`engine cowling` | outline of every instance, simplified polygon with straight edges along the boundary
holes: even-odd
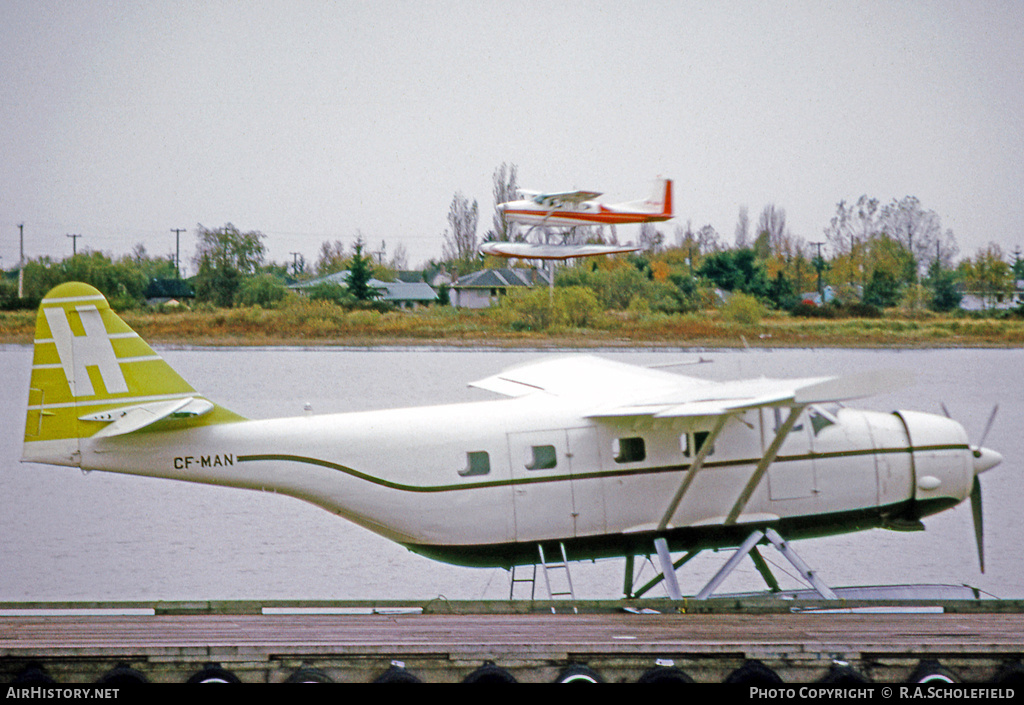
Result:
[[[969,497],[974,481],[974,468],[973,457],[966,432],[961,424],[943,416],[918,412],[901,410],[893,413],[903,422],[909,441],[909,449],[914,478],[914,499],[923,504],[949,504],[948,499],[957,503]]]

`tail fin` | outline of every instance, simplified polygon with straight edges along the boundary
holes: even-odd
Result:
[[[23,451],[23,461],[79,466],[79,439],[120,435],[156,425],[194,426],[243,420],[243,418],[204,399],[117,315],[100,292],[87,284],[65,283],[51,290],[43,299],[37,318]]]
[[[674,217],[673,210],[672,179],[658,178],[656,182],[655,188],[650,199],[647,203],[648,207],[655,209],[660,209],[660,215],[668,219]]]

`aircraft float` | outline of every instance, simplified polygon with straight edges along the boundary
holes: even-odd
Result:
[[[703,549],[735,547],[763,567],[756,545],[771,542],[800,567],[789,540],[877,528],[922,529],[921,518],[972,500],[979,554],[982,548],[980,475],[1003,460],[998,452],[970,443],[962,425],[945,416],[908,411],[884,413],[843,408],[836,403],[893,389],[894,373],[784,380],[762,378],[722,383],[586,356],[564,356],[514,367],[472,384],[506,398],[451,405],[260,420],[246,420],[195,390],[112,311],[103,295],[91,286],[68,282],[47,293],[38,312],[22,461],[275,492],[306,500],[426,556],[453,564],[500,567],[551,565],[553,555],[565,562],[626,556],[626,592],[631,595],[633,557],[657,555],[669,595],[681,598],[674,568]],[[805,565],[800,570],[824,597],[834,595]],[[697,597],[706,597],[716,586],[714,579]],[[687,553],[673,564],[672,551]]]

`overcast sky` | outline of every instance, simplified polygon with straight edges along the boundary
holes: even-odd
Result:
[[[517,164],[521,187],[543,190],[593,189],[616,201],[647,196],[658,174],[676,179],[676,219],[666,227],[711,224],[732,244],[738,209],[747,205],[752,221],[768,202],[784,208],[794,236],[819,241],[838,201],[866,194],[885,202],[913,194],[954,232],[964,257],[993,240],[1009,253],[1024,240],[1024,2],[962,2],[627,2],[492,2],[160,1],[133,2],[0,0],[0,263],[7,270],[18,261],[18,223],[24,223],[26,256],[68,256],[73,244],[67,233],[81,233],[77,246],[120,256],[141,242],[153,256],[174,250],[173,228],[183,228],[182,259],[192,259],[197,224],[263,231],[271,260],[286,262],[298,251],[312,264],[323,240],[352,242],[359,230],[371,247],[405,245],[412,266],[440,256],[448,206],[457,190],[481,204],[480,236],[491,226],[493,173],[502,162]],[[620,228],[619,240],[635,239],[633,228]]]

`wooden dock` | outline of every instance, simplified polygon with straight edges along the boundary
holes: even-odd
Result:
[[[922,664],[943,667],[953,678],[967,682],[995,682],[1009,675],[1019,677],[1024,644],[1024,612],[1017,603],[977,603],[922,606],[859,604],[838,605],[821,603],[775,606],[660,603],[643,603],[556,605],[478,604],[389,605],[308,603],[294,605],[239,603],[171,603],[100,605],[0,605],[0,681],[49,678],[58,683],[93,683],[132,679],[154,682],[183,682],[206,675],[244,682],[279,682],[301,679],[369,683],[380,678],[441,682],[510,678],[520,682],[553,682],[570,669],[607,682],[634,682],[660,675],[698,682],[722,682],[755,673],[789,682],[809,683],[841,677],[879,683],[906,682]],[[642,606],[657,613],[638,613]]]

